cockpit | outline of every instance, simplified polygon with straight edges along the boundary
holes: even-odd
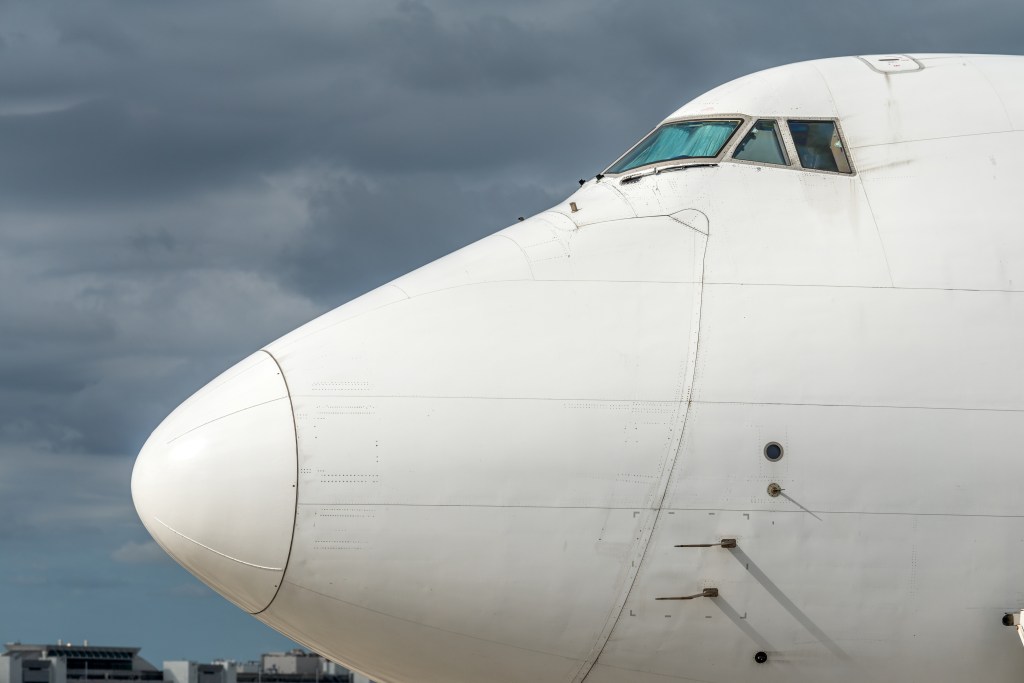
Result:
[[[763,165],[830,173],[853,174],[838,120],[811,118],[803,119],[755,118],[742,115],[729,115],[664,122],[641,140],[604,171],[602,176],[622,176],[622,182],[630,182],[648,174],[728,162]]]

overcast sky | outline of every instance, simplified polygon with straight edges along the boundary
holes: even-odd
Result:
[[[722,81],[777,64],[827,56],[889,52],[1024,52],[1024,4],[1019,0],[802,2],[553,0],[420,2],[416,0],[147,1],[0,2],[0,488],[0,641],[138,644],[155,664],[166,658],[247,658],[291,644],[209,591],[155,548],[135,515],[128,488],[133,460],[149,433],[170,410],[223,369],[294,327],[392,278],[561,200],[682,103]]]

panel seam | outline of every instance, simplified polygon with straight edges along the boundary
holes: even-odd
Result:
[[[299,498],[299,464],[298,431],[294,404],[286,376],[280,364],[274,355],[265,349],[260,349],[271,358],[277,367],[284,384],[289,403],[290,412],[292,416],[295,460],[295,497],[294,502],[292,531],[289,543],[288,552],[285,559],[284,565],[281,569],[282,573],[275,591],[267,605],[252,614],[259,615],[266,611],[275,601],[283,585],[294,547],[298,520]]]
[[[685,407],[679,433],[679,441],[663,479],[661,494],[656,505],[652,508],[654,512],[649,534],[645,540],[633,574],[616,615],[599,644],[577,672],[573,679],[573,683],[585,683],[602,655],[625,610],[647,556],[650,544],[653,539],[664,503],[683,448],[687,424],[693,403],[694,386],[697,378],[697,365],[699,358],[699,346],[703,301],[703,284],[706,266],[706,256],[710,234],[704,236],[704,245],[701,251],[700,278],[696,295],[696,309],[693,314],[694,326],[692,334],[692,352],[687,360],[688,365],[684,382],[684,395],[679,398]]]

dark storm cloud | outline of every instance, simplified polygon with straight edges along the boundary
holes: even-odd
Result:
[[[0,190],[10,202],[54,205],[146,201],[257,181],[262,174],[286,172],[316,162],[374,172],[491,170],[539,159],[556,149],[593,167],[690,94],[756,67],[824,55],[900,49],[1012,51],[1016,35],[1006,28],[1024,18],[1022,8],[1011,3],[1000,6],[1004,21],[978,25],[989,13],[956,3],[832,5],[799,1],[768,8],[760,3],[597,2],[583,9],[535,4],[524,18],[447,3],[430,5],[406,0],[395,5],[303,3],[177,3],[172,7],[133,3],[101,3],[109,12],[56,4],[29,22],[38,32],[15,42],[0,66],[0,83],[12,112],[0,118]],[[601,156],[585,154],[605,132],[617,136],[600,146]],[[936,29],[956,25],[958,34]]]
[[[128,491],[132,458],[158,421],[190,393],[237,360],[326,309],[560,200],[683,102],[725,80],[776,64],[840,54],[916,51],[1024,53],[1024,6],[1018,2],[728,2],[540,2],[265,0],[150,2],[99,0],[87,4],[45,1],[0,2],[0,428],[0,599],[9,613],[7,641],[45,630],[42,612],[118,642],[135,636],[96,622],[115,586],[125,599],[172,616],[181,596],[210,597],[160,556],[135,517]],[[152,639],[173,638],[175,657],[253,656],[255,649],[233,650],[245,637],[270,638],[217,599],[187,601],[226,640],[158,629]]]
[[[359,178],[335,178],[311,194],[309,201],[310,218],[283,253],[284,274],[302,290],[317,298],[343,301],[513,223],[518,216],[533,215],[562,198],[548,188],[510,183],[488,183],[472,189],[461,186],[445,175],[415,174],[379,177],[371,183]],[[560,189],[563,195],[572,191],[572,183],[563,183]]]
[[[132,58],[140,54],[140,46],[138,42],[109,17],[105,17],[105,21],[96,21],[94,13],[80,7],[72,7],[64,13],[54,17],[54,27],[57,31],[59,44],[66,46],[85,46],[111,56]]]
[[[178,115],[111,98],[96,98],[54,112],[0,116],[0,144],[8,151],[7,162],[0,164],[0,187],[17,202],[31,202],[37,206],[52,203],[68,205],[92,204],[116,198],[150,200],[168,193],[196,190],[238,181],[236,174],[247,161],[274,156],[273,141],[253,136],[247,126],[210,116]]]

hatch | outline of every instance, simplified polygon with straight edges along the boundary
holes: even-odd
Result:
[[[909,55],[872,55],[858,57],[874,70],[884,74],[913,72],[924,70],[924,65]]]

